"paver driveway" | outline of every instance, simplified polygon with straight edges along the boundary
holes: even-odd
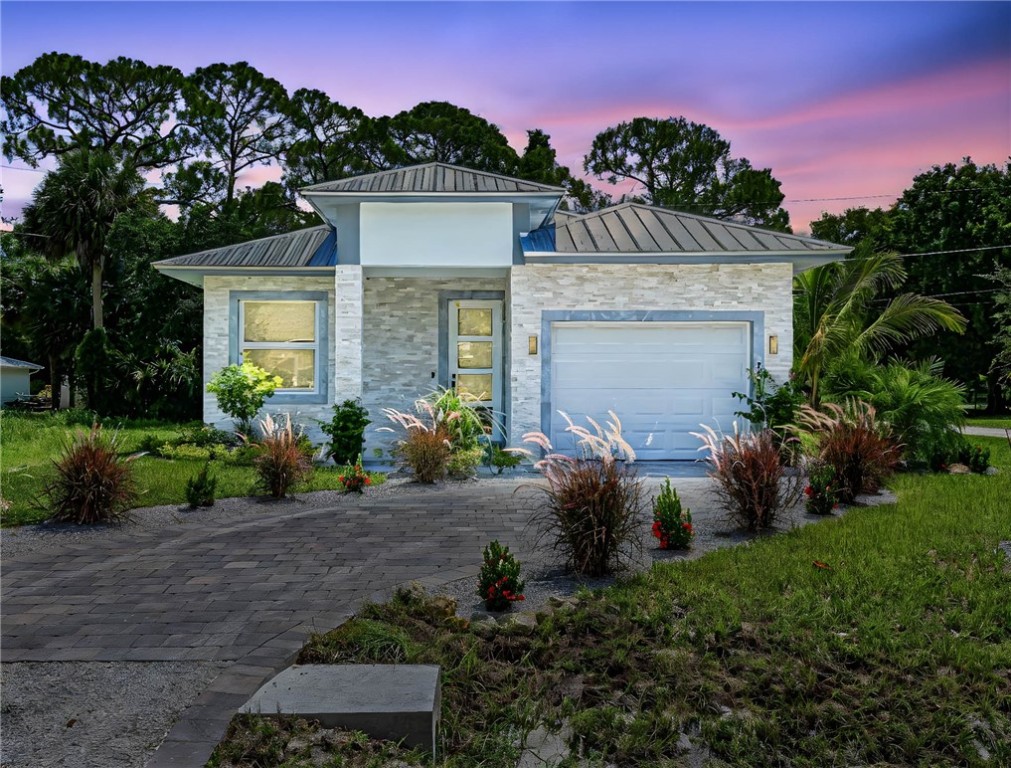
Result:
[[[475,574],[480,549],[491,537],[519,547],[529,515],[529,494],[515,493],[516,483],[487,482],[423,489],[366,500],[359,506],[270,513],[231,525],[200,524],[74,545],[3,562],[3,661],[228,661],[231,665],[190,707],[148,765],[201,766],[236,708],[266,678],[289,663],[310,630],[335,627],[365,599],[384,597],[397,584],[416,579],[433,585]]]

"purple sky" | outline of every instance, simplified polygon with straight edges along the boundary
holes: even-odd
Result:
[[[48,50],[75,53],[100,62],[119,55],[178,66],[183,72],[217,61],[246,60],[290,89],[315,87],[370,114],[391,114],[426,100],[444,100],[463,106],[499,125],[517,151],[523,148],[527,128],[548,131],[563,163],[577,172],[596,132],[633,117],[682,115],[712,126],[732,142],[732,151],[780,178],[795,231],[805,231],[822,210],[837,212],[854,205],[889,205],[918,172],[971,155],[976,162],[1003,163],[1011,153],[1011,3],[897,3],[307,3],[5,2],[0,7],[0,65],[7,76]],[[3,168],[4,216],[15,215],[42,174]],[[278,177],[277,167],[250,171],[245,184]],[[807,202],[810,198],[857,198]]]

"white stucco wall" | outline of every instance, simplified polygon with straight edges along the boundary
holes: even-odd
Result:
[[[503,278],[481,278],[423,279],[392,277],[367,277],[364,282],[364,303],[362,364],[363,402],[373,422],[366,431],[368,456],[376,448],[387,449],[394,438],[390,433],[377,432],[377,428],[388,426],[388,421],[380,414],[383,408],[409,409],[418,398],[438,387],[439,345],[439,300],[441,291],[507,291],[507,280]],[[508,310],[506,306],[505,321],[508,329]]]
[[[326,291],[328,298],[328,321],[330,328],[327,378],[328,384],[328,402],[324,404],[280,405],[267,400],[263,411],[273,414],[291,413],[293,422],[302,426],[314,442],[323,442],[324,438],[313,419],[328,420],[332,414],[331,407],[334,401],[335,363],[338,356],[334,348],[335,300],[335,281],[329,277],[220,277],[206,276],[204,282],[204,332],[203,409],[204,421],[224,429],[232,428],[232,420],[219,410],[215,397],[205,390],[212,375],[229,364],[229,295],[231,291]]]
[[[656,310],[759,311],[764,313],[764,365],[780,382],[787,377],[792,363],[792,266],[788,264],[734,265],[563,265],[515,265],[510,276],[511,400],[511,443],[517,445],[523,432],[541,430],[541,355],[529,356],[527,348],[529,335],[541,336],[542,310]],[[769,335],[779,336],[779,354],[771,357],[767,352]]]
[[[5,403],[16,400],[22,395],[30,395],[30,369],[11,367],[0,367],[0,402]]]

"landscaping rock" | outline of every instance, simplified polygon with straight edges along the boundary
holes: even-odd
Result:
[[[570,754],[568,743],[572,736],[571,730],[566,723],[558,732],[552,732],[541,726],[532,731],[527,735],[522,754],[516,768],[544,768],[557,765]]]
[[[319,721],[325,727],[362,731],[374,738],[402,741],[409,747],[423,747],[435,754],[436,734],[441,708],[440,668],[433,665],[295,665],[283,671],[260,688],[239,712],[270,717],[290,716]]]
[[[531,629],[535,628],[538,622],[536,614],[528,612],[511,613],[506,613],[496,621],[506,626],[523,626]]]
[[[948,474],[971,474],[971,469],[967,466],[963,464],[957,463],[953,463],[948,468]]]

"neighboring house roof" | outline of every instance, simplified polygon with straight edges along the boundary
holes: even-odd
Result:
[[[4,356],[0,356],[0,367],[5,368],[27,369],[31,371],[36,371],[40,370],[44,367],[30,362]]]
[[[626,203],[579,216],[567,215],[556,219],[554,235],[554,252],[578,254],[629,254],[668,253],[697,254],[726,253],[755,254],[792,252],[837,252],[851,250],[829,242],[681,212],[637,203]]]
[[[389,194],[464,194],[485,193],[494,194],[551,193],[560,195],[565,192],[564,188],[542,184],[493,173],[437,162],[395,169],[318,184],[302,188],[302,192],[319,193],[324,192],[358,194],[366,193]]]

